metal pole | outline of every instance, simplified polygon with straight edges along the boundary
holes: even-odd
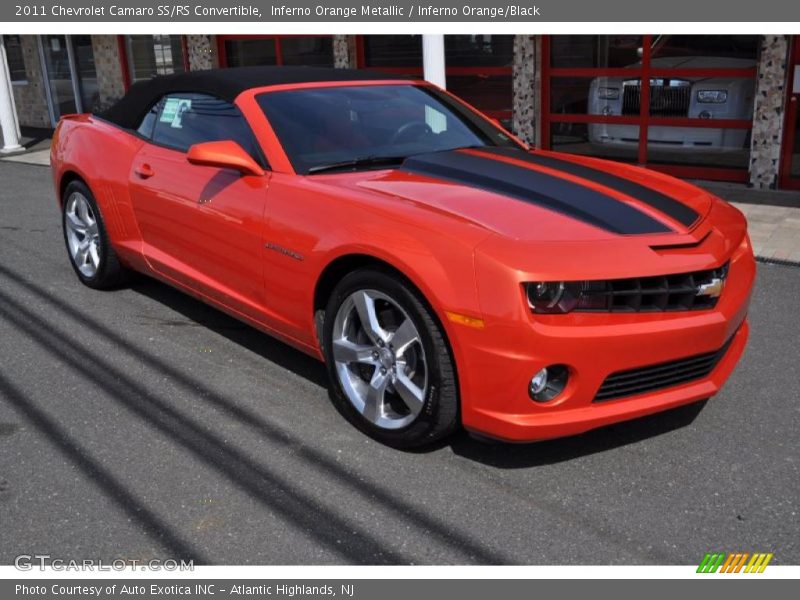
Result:
[[[0,152],[5,154],[23,151],[24,147],[20,145],[19,134],[10,77],[10,70],[8,66],[6,51],[4,41],[0,35],[0,128],[2,129],[3,145]]]
[[[422,41],[423,61],[424,79],[445,89],[446,86],[444,35],[438,34],[422,34]]]

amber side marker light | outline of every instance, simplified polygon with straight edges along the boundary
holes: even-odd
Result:
[[[485,326],[484,320],[478,318],[449,311],[446,311],[446,315],[450,321],[456,323],[479,329],[483,329]]]

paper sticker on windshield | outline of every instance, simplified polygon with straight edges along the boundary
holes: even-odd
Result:
[[[192,101],[190,99],[173,97],[166,99],[160,118],[160,122],[169,123],[172,128],[182,128],[181,120],[182,121],[183,114],[191,108]]]

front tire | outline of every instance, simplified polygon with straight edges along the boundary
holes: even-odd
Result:
[[[346,275],[332,292],[326,309],[323,330],[323,344],[330,384],[330,394],[335,407],[357,428],[381,442],[394,447],[409,448],[430,444],[452,432],[458,424],[458,389],[453,361],[442,330],[421,296],[414,288],[397,277],[375,269],[362,269]]]
[[[71,265],[79,279],[84,285],[96,289],[109,289],[119,286],[126,278],[127,272],[120,262],[116,253],[110,243],[105,224],[93,194],[83,182],[77,180],[70,183],[65,190],[62,203],[62,224],[65,242]]]

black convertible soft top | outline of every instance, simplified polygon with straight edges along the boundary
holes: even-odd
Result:
[[[405,77],[380,73],[368,70],[342,69],[310,67],[253,66],[195,71],[173,75],[161,76],[134,83],[123,98],[98,116],[123,128],[132,129],[138,127],[147,110],[164,95],[169,93],[190,92],[210,94],[231,102],[242,92],[251,88],[275,85],[314,82],[378,80],[383,79],[404,79]]]

